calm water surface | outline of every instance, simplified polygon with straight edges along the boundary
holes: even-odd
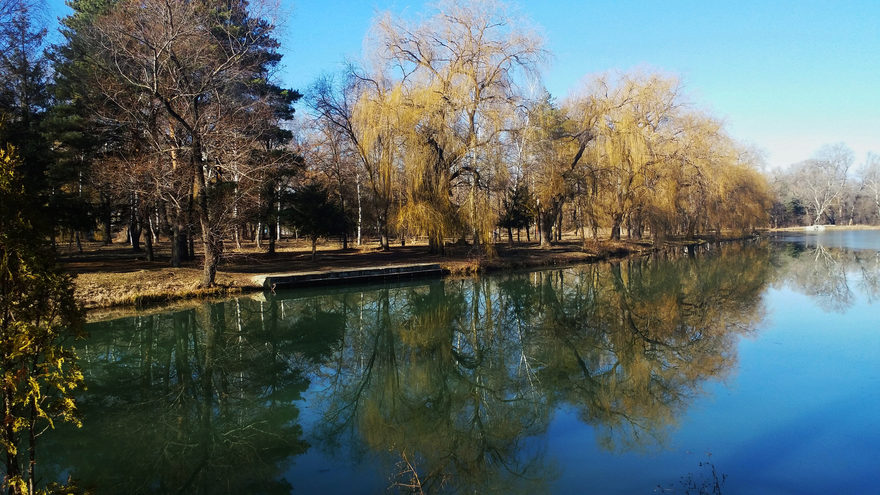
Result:
[[[356,493],[408,492],[419,486],[431,492],[566,493],[865,493],[880,491],[880,313],[880,231],[797,236],[710,249],[698,253],[478,278],[339,289],[290,291],[90,324],[90,338],[78,347],[88,388],[79,398],[85,424],[81,430],[62,428],[44,437],[42,470],[100,493]]]

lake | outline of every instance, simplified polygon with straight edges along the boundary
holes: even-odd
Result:
[[[725,244],[631,260],[479,277],[338,288],[306,289],[229,299],[88,324],[89,338],[76,345],[88,389],[78,396],[85,426],[79,429],[63,426],[42,437],[40,471],[51,479],[71,479],[97,493],[377,493],[389,492],[560,493],[864,493],[880,491],[880,412],[880,231],[784,235],[753,242]]]

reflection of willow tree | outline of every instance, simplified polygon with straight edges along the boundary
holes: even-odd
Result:
[[[855,282],[870,302],[877,299],[880,294],[880,253],[872,250],[853,250],[842,248],[827,247],[820,245],[806,247],[791,244],[781,262],[784,268],[780,273],[781,280],[814,300],[818,306],[827,311],[844,312],[853,304],[855,298],[851,285]]]
[[[403,468],[393,471],[398,486],[430,489],[519,491],[534,489],[553,475],[544,462],[538,436],[546,431],[553,409],[566,404],[599,431],[602,444],[609,448],[631,447],[662,433],[700,390],[705,379],[721,376],[734,365],[736,336],[751,330],[760,318],[759,297],[769,272],[769,252],[761,246],[726,246],[719,255],[667,260],[639,260],[487,279],[438,282],[414,288],[390,289],[346,296],[347,332],[326,392],[323,439],[330,445],[345,439],[366,450],[388,453],[387,461]]]
[[[542,292],[549,304],[537,329],[546,336],[538,348],[544,366],[539,376],[556,400],[575,407],[582,420],[596,427],[602,444],[608,448],[631,448],[663,433],[664,425],[670,425],[699,391],[702,382],[709,378],[721,376],[734,365],[736,336],[753,328],[760,318],[759,296],[768,275],[768,257],[765,250],[727,246],[723,255],[664,261],[643,259],[581,269],[575,278],[566,272],[544,274],[545,283],[553,287]]]
[[[533,481],[547,478],[537,470],[540,452],[530,452],[523,438],[539,433],[547,421],[548,409],[521,394],[516,369],[509,368],[508,353],[515,343],[493,323],[493,302],[485,284],[458,281],[450,283],[439,282],[411,289],[384,290],[362,295],[346,343],[347,352],[342,352],[328,398],[324,436],[330,442],[351,435],[367,449],[390,452],[389,462],[400,461],[397,467],[389,467],[398,486],[413,485],[425,490],[447,487],[501,487],[524,489]]]
[[[53,460],[60,470],[70,470],[73,477],[87,487],[94,486],[99,493],[288,493],[291,487],[282,477],[285,459],[304,452],[309,447],[303,440],[295,403],[309,384],[305,371],[326,358],[341,332],[342,319],[319,312],[304,313],[300,319],[282,320],[277,303],[258,303],[244,299],[225,304],[204,304],[195,309],[168,314],[134,317],[92,326],[88,347],[80,351],[89,390],[80,399],[85,420],[84,430],[59,439],[55,452],[68,455]]]

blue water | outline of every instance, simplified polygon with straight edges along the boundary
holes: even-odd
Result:
[[[786,236],[772,241],[708,248],[691,257],[665,257],[466,279],[343,289],[302,290],[250,297],[90,324],[91,338],[79,350],[89,389],[80,399],[84,428],[53,431],[50,465],[98,493],[289,493],[362,493],[407,492],[417,483],[430,492],[567,493],[874,493],[879,491],[880,412],[880,231],[856,231]]]

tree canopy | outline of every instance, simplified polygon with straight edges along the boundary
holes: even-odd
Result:
[[[767,178],[760,153],[731,139],[723,122],[691,101],[677,77],[645,70],[589,75],[567,94],[551,95],[542,87],[541,74],[549,57],[541,34],[508,3],[486,0],[446,0],[417,13],[378,13],[365,38],[366,56],[338,74],[326,74],[304,91],[305,112],[293,114],[301,92],[283,87],[276,74],[282,58],[272,3],[262,1],[176,0],[71,0],[72,14],[61,20],[59,43],[46,47],[46,28],[31,18],[35,3],[25,0],[2,1],[4,48],[0,69],[0,107],[6,121],[3,138],[14,145],[22,159],[23,207],[40,211],[50,239],[124,240],[149,260],[155,259],[153,243],[168,242],[171,266],[178,266],[202,252],[203,285],[212,285],[226,246],[250,241],[274,254],[276,240],[303,231],[290,214],[297,191],[314,184],[326,190],[348,220],[338,228],[323,229],[322,236],[340,236],[344,248],[351,240],[376,239],[386,251],[394,239],[420,238],[432,252],[442,252],[447,242],[466,243],[489,255],[505,229],[510,243],[514,228],[545,247],[567,236],[651,241],[746,232],[769,224],[877,222],[880,218],[873,158],[859,164],[843,144],[824,148],[813,158]]]

